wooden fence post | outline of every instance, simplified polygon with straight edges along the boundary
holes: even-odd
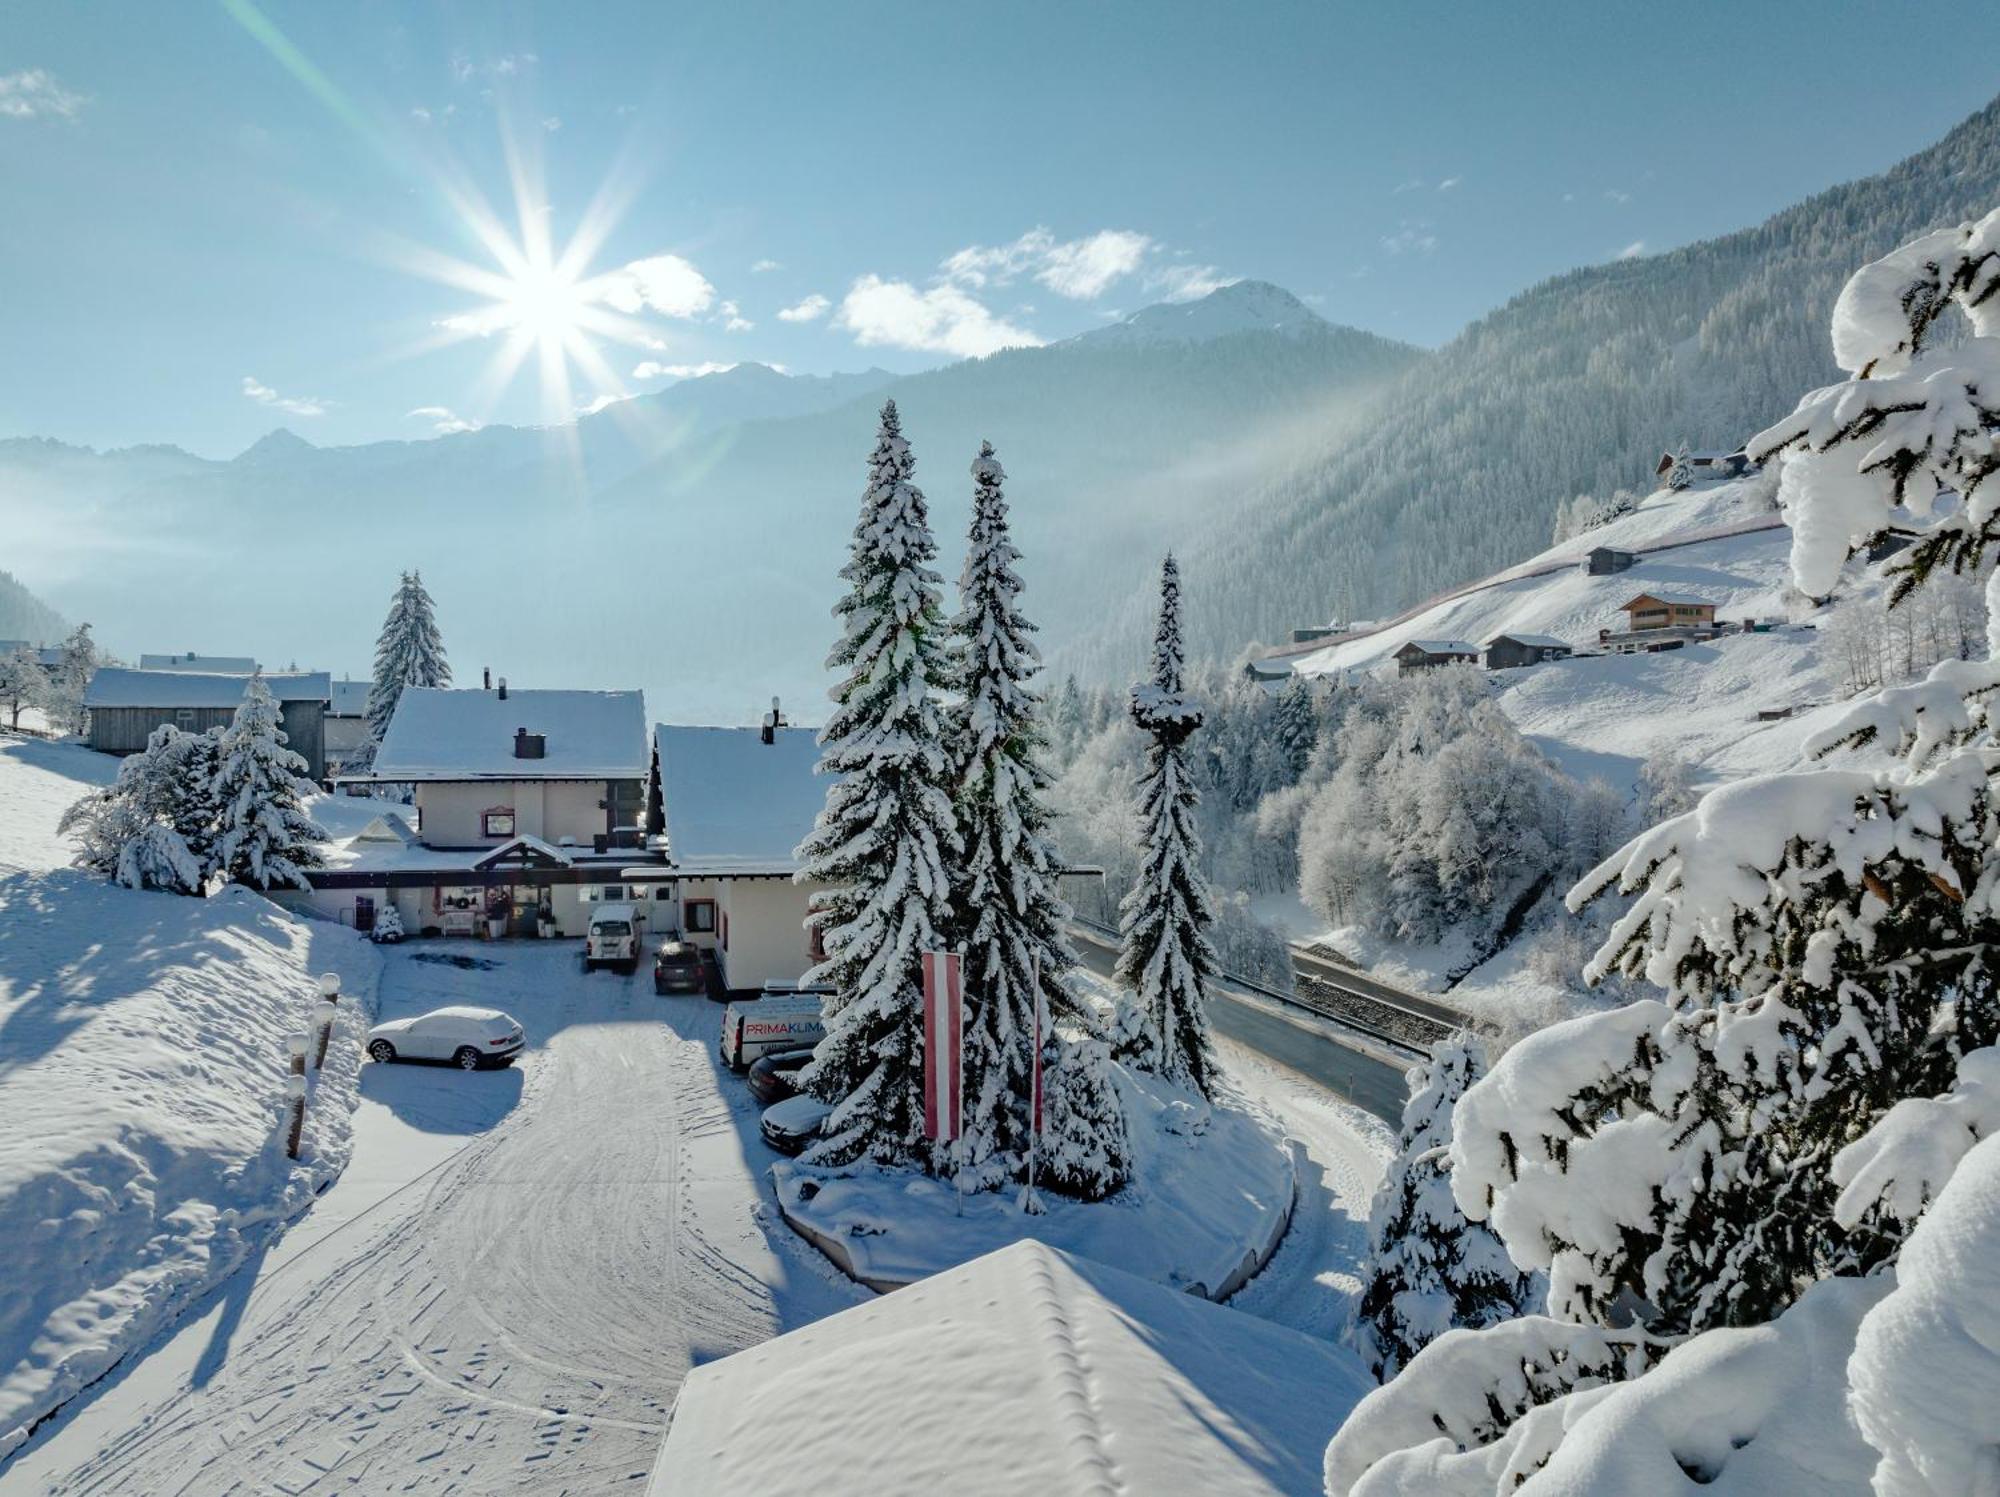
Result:
[[[287,1079],[287,1093],[291,1100],[292,1113],[287,1146],[287,1156],[294,1160],[298,1159],[306,1104],[306,1061],[307,1039],[302,1033],[289,1037],[290,1073]]]
[[[318,1028],[317,1048],[313,1066],[316,1071],[323,1068],[339,996],[339,979],[337,975],[329,973],[321,975],[318,981],[321,1000],[316,1007],[315,1016]]]

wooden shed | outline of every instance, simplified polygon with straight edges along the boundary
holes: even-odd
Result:
[[[98,751],[121,756],[144,750],[151,734],[164,724],[197,733],[230,723],[252,677],[246,675],[102,667],[94,673],[85,691],[84,705],[89,711],[89,743]],[[330,677],[324,672],[267,675],[263,678],[280,706],[281,724],[290,748],[306,760],[309,776],[318,781],[326,776],[324,720],[331,700]]]
[[[1488,641],[1485,648],[1485,667],[1490,670],[1508,669],[1568,658],[1574,651],[1568,642],[1552,636],[1526,633],[1503,633]]]
[[[1467,641],[1446,639],[1420,639],[1410,641],[1396,651],[1393,657],[1397,663],[1401,675],[1451,664],[1476,664],[1480,657],[1479,647]]]

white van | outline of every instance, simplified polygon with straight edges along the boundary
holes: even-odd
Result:
[[[637,969],[642,936],[643,917],[637,907],[630,903],[605,903],[591,907],[583,955],[583,965],[586,973],[600,965],[615,965],[630,973]]]
[[[766,1052],[814,1045],[825,1035],[821,994],[804,994],[729,1003],[724,1010],[719,1048],[723,1064],[742,1072]]]

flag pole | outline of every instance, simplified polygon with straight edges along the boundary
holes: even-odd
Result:
[[[1043,999],[1041,979],[1041,955],[1038,950],[1031,959],[1031,973],[1033,1026],[1031,1070],[1030,1143],[1027,1182],[1021,1200],[1021,1208],[1026,1215],[1039,1215],[1042,1210],[1035,1191],[1038,1166],[1039,1138],[1042,1127],[1043,1092],[1042,1059],[1043,1037]]]

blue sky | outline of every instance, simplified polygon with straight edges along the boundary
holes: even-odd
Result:
[[[1011,342],[1060,339],[1142,306],[1242,276],[1278,281],[1335,320],[1434,345],[1528,284],[1577,265],[1654,251],[1745,225],[1821,187],[1878,170],[1937,138],[1997,88],[1989,48],[1926,48],[1921,90],[1883,69],[1909,46],[1899,7],[1827,5],[1300,5],[331,5],[11,5],[0,12],[0,436],[34,434],[101,446],[163,441],[226,457],[280,423],[321,444],[421,436],[462,423],[549,420],[598,399],[662,387],[681,372],[753,358],[799,372],[928,366]]]

